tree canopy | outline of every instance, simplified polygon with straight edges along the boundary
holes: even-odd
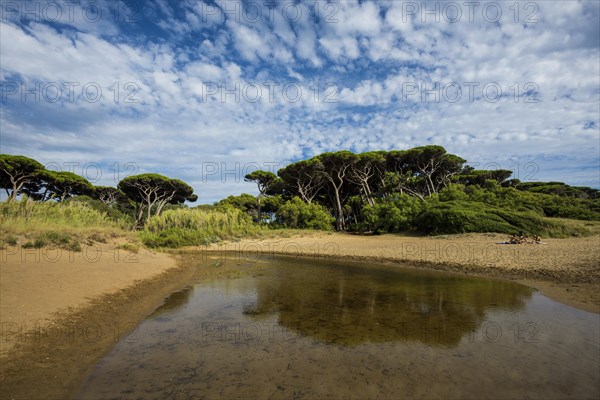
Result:
[[[148,221],[152,215],[158,215],[166,204],[181,204],[186,201],[195,202],[198,196],[193,193],[193,188],[180,180],[170,178],[158,174],[149,173],[126,177],[118,183],[118,187],[136,206],[136,221],[141,223],[144,213],[146,214],[146,221]]]
[[[236,208],[258,221],[287,227],[363,231],[376,233],[412,229],[441,232],[456,232],[493,229],[509,232],[517,226],[533,230],[541,217],[573,218],[587,220],[600,220],[600,190],[588,187],[578,187],[559,182],[523,182],[513,177],[510,170],[477,170],[467,165],[463,158],[449,153],[441,146],[422,146],[406,150],[372,151],[356,154],[349,151],[328,152],[289,164],[274,174],[267,171],[255,171],[245,176],[245,180],[257,184],[259,196],[246,194],[231,196],[216,203],[216,207]],[[0,158],[0,184],[6,191],[9,203],[19,195],[25,195],[33,200],[59,202],[70,199],[87,203],[118,218],[125,216],[130,224],[140,225],[169,208],[180,208],[185,201],[195,202],[197,198],[192,187],[182,181],[157,174],[142,174],[128,177],[119,182],[118,187],[94,186],[83,177],[70,172],[48,171],[41,163],[26,156],[2,154]],[[497,224],[500,218],[507,222]]]
[[[330,209],[334,216],[337,230],[345,230],[349,219],[355,219],[364,205],[373,206],[379,201],[388,198],[395,193],[406,194],[422,200],[435,194],[451,183],[452,177],[463,170],[465,160],[455,155],[447,153],[443,146],[424,146],[400,151],[374,151],[357,154],[347,151],[343,151],[324,153],[307,160],[298,161],[279,170],[278,174],[281,179],[282,195],[287,198],[297,196],[308,203],[316,201]]]
[[[8,197],[8,202],[13,201],[16,197],[26,185],[32,185],[39,181],[41,174],[46,170],[42,164],[35,160],[24,156],[18,155],[0,154],[0,187],[6,190]]]

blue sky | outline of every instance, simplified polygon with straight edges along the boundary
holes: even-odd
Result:
[[[231,194],[257,192],[253,185],[243,182],[242,175],[257,168],[275,170],[290,162],[328,151],[346,149],[358,152],[379,149],[402,149],[428,144],[440,144],[479,167],[512,169],[521,180],[554,180],[600,188],[600,31],[599,2],[571,1],[510,2],[392,1],[178,1],[156,0],[129,2],[99,0],[70,2],[52,1],[2,2],[0,33],[1,67],[0,151],[34,157],[52,169],[70,170],[83,175],[96,184],[113,185],[131,173],[156,172],[181,179],[193,185],[201,203],[210,203]]]

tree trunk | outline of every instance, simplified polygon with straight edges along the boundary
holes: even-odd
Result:
[[[15,182],[11,179],[11,182],[13,186],[12,192],[7,200],[7,202],[11,202],[15,200],[18,192],[22,186],[22,184],[19,184]]]
[[[148,223],[151,217],[151,210],[153,204],[155,204],[148,199],[147,204],[147,214],[146,223]]]
[[[257,196],[257,205],[258,203],[257,212],[258,223],[261,224],[261,195]]]
[[[336,222],[336,226],[338,231],[342,231],[345,229],[343,217],[343,211],[337,188],[334,192],[336,203],[337,215]]]

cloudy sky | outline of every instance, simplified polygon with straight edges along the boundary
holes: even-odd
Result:
[[[345,149],[357,152],[381,149],[401,149],[436,143],[470,161],[475,167],[512,169],[520,180],[556,180],[600,188],[600,22],[598,1],[455,2],[367,1],[258,1],[254,2],[182,0],[110,1],[2,1],[0,34],[2,99],[0,116],[1,152],[34,157],[51,169],[70,170],[83,175],[96,184],[113,185],[131,173],[155,172],[182,179],[193,185],[203,204],[234,194],[257,191],[240,177],[255,169],[276,170],[286,164],[324,152]]]

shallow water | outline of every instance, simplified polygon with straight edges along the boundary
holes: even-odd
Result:
[[[250,274],[236,278],[203,283],[191,282],[189,287],[173,294],[128,337],[123,340],[96,365],[76,397],[81,399],[114,398],[188,399],[285,398],[427,398],[459,399],[468,398],[596,398],[600,397],[599,354],[600,319],[598,315],[578,310],[554,301],[525,286],[503,281],[471,278],[449,274],[346,262],[327,262],[282,258],[254,263]]]

